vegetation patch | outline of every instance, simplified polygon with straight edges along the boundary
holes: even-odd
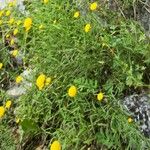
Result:
[[[25,3],[26,9],[24,13],[20,13],[14,2],[8,4],[8,6],[0,11],[0,108],[0,146],[2,150],[12,150],[19,149],[32,150],[37,148],[42,149],[86,150],[113,149],[150,149],[150,144],[149,139],[145,137],[138,129],[138,127],[131,115],[125,111],[121,102],[125,96],[135,92],[141,92],[141,90],[148,90],[150,81],[149,75],[150,59],[150,45],[149,41],[140,25],[134,20],[125,18],[119,13],[110,10],[106,2],[99,1],[91,2],[86,0],[85,7],[85,11],[80,9],[78,3],[67,1],[69,0],[49,0],[35,1]],[[22,96],[13,97],[6,91],[13,87],[17,88],[14,92],[19,92],[20,87],[25,87]],[[30,71],[24,75],[24,71]]]

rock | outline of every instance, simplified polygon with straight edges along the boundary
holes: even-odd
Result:
[[[146,137],[150,137],[150,95],[148,94],[133,94],[133,95],[125,97],[123,103],[123,105],[133,118],[139,125],[141,131]]]
[[[8,95],[13,98],[17,98],[26,93],[26,89],[22,87],[16,86],[14,86],[11,88],[6,92],[7,94]]]
[[[24,0],[17,0],[16,1],[16,5],[21,13],[26,14],[24,15],[28,15],[30,13],[25,10]],[[15,1],[15,0],[0,0],[0,9],[4,9],[8,4],[10,2],[11,2]]]
[[[6,92],[8,96],[14,98],[18,98],[22,95],[26,94],[27,90],[31,88],[32,87],[32,83],[31,82],[33,78],[33,71],[30,69],[26,70],[20,75],[23,77],[23,81],[19,84],[20,85],[14,84],[15,85],[11,87],[6,91],[8,92]]]

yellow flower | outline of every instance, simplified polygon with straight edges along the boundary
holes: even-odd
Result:
[[[10,16],[11,12],[10,10],[7,10],[5,15],[8,16]]]
[[[49,1],[50,0],[43,0],[44,4],[47,4]]]
[[[68,91],[68,95],[71,97],[75,97],[77,93],[77,88],[75,86],[71,86]]]
[[[95,10],[97,9],[97,2],[94,2],[90,4],[90,10],[94,11]]]
[[[78,11],[77,10],[74,14],[74,18],[78,18],[80,16],[80,12]]]
[[[44,26],[42,24],[39,26],[39,30],[43,29]]]
[[[84,29],[86,33],[90,31],[91,29],[91,25],[90,24],[86,24],[84,28]]]
[[[40,91],[41,90],[44,88],[45,81],[46,79],[46,76],[43,74],[39,75],[36,81],[36,85]]]
[[[11,46],[14,45],[15,42],[14,39],[11,39],[10,44]]]
[[[6,34],[6,38],[9,38],[10,36],[10,34]]]
[[[14,37],[18,32],[18,29],[16,29],[18,28],[14,29],[13,33]]]
[[[0,118],[2,118],[4,116],[5,112],[5,108],[2,106],[0,106]]]
[[[51,144],[50,149],[51,150],[61,150],[61,145],[59,141],[55,141]]]
[[[101,92],[100,91],[97,95],[97,100],[102,101],[102,100],[104,96],[105,95]]]
[[[12,56],[15,57],[18,55],[18,50],[13,50],[12,52]]]
[[[14,22],[15,21],[14,18],[11,18],[8,22],[11,26]]]
[[[0,69],[2,69],[3,65],[3,63],[0,63]]]
[[[128,119],[128,123],[134,122],[133,121],[133,120],[130,116]]]
[[[11,106],[12,102],[9,100],[8,100],[5,105],[5,108],[9,109]]]
[[[12,7],[16,4],[16,0],[12,1],[14,2],[9,2],[8,6],[11,7]]]
[[[48,86],[51,82],[52,80],[49,76],[47,79],[46,77],[45,85]]]
[[[7,6],[12,7],[13,6],[13,2],[9,2],[9,5]]]
[[[32,25],[32,19],[30,18],[26,18],[24,22],[24,27],[26,31],[29,31]]]
[[[4,24],[3,23],[2,19],[1,21],[0,19],[0,25]]]
[[[4,10],[1,10],[0,13],[0,17],[2,17],[4,13]]]
[[[23,77],[19,75],[19,76],[16,77],[16,83],[18,84],[22,82],[23,81]]]
[[[16,23],[18,26],[22,23],[21,19],[20,21],[19,19]]]

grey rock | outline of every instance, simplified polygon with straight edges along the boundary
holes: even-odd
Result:
[[[139,125],[139,127],[141,131],[146,137],[150,137],[150,96],[147,94],[133,94],[133,95],[125,97],[123,101],[123,105],[125,108],[134,119]]]
[[[7,94],[8,95],[13,98],[17,98],[26,93],[26,89],[22,87],[20,87],[16,85],[11,88],[6,92]]]
[[[26,70],[20,75],[23,77],[23,81],[18,85],[16,84],[12,84],[14,85],[10,87],[6,92],[8,96],[14,98],[18,98],[22,95],[26,94],[27,93],[27,89],[28,91],[32,86],[31,80],[33,79],[33,71],[30,69]]]
[[[23,4],[24,0],[16,0],[16,5],[21,13],[25,15],[28,15],[29,13],[29,12],[25,10],[25,5]],[[8,4],[9,2],[13,2],[15,0],[0,0],[0,9],[4,9]]]

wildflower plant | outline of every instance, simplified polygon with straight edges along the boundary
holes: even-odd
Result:
[[[20,87],[25,79],[19,75],[23,72],[24,68],[30,68],[36,71],[32,73],[33,78],[30,82],[33,86],[28,89],[26,93],[14,101],[15,108],[11,108],[11,102],[7,103],[7,107],[13,109],[14,115],[5,112],[4,97],[8,97],[5,91],[9,86],[5,84],[0,90],[0,94],[2,95],[0,111],[2,121],[0,128],[8,127],[7,122],[7,118],[11,118],[15,122],[16,118],[21,118],[15,123],[19,133],[19,140],[23,147],[22,148],[36,149],[36,144],[32,144],[35,139],[40,139],[47,148],[68,149],[92,149],[93,146],[98,149],[105,147],[108,149],[122,149],[122,147],[128,149],[136,148],[143,149],[143,145],[150,147],[149,141],[139,132],[136,124],[128,119],[128,114],[124,113],[118,102],[124,95],[124,91],[131,87],[137,88],[148,87],[149,80],[147,71],[150,64],[149,57],[149,52],[150,46],[143,31],[137,22],[126,19],[108,9],[105,5],[101,4],[102,9],[98,9],[100,4],[97,2],[91,3],[87,0],[85,10],[80,10],[77,4],[71,3],[67,0],[50,0],[52,1],[43,0],[41,1],[34,1],[26,4],[26,10],[30,12],[27,16],[23,14],[18,14],[18,10],[12,6],[11,10],[0,11],[0,15],[2,20],[1,31],[2,31],[0,57],[0,84],[5,82],[11,85],[11,82]],[[24,53],[23,60],[23,65],[16,65],[17,57],[20,53]],[[16,50],[13,58],[10,52]],[[10,24],[10,19],[14,17],[14,22]],[[53,139],[60,139],[56,143]],[[49,142],[54,141],[55,143]]]

